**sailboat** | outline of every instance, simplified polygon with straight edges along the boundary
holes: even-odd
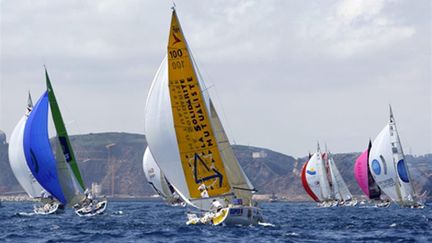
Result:
[[[381,190],[375,181],[371,173],[369,166],[369,157],[370,151],[372,147],[372,143],[373,142],[369,141],[368,147],[357,159],[354,166],[354,172],[355,178],[360,188],[363,192],[368,198],[368,199],[373,201],[377,207],[387,207],[390,205],[390,201],[386,201],[381,199],[382,194]]]
[[[145,129],[149,148],[156,162],[174,188],[186,203],[205,212],[201,218],[196,214],[189,214],[188,224],[206,223],[216,225],[222,224],[229,225],[235,224],[250,225],[258,224],[262,219],[261,209],[256,206],[252,199],[252,194],[255,189],[238,163],[223,127],[186,40],[174,7],[173,9],[167,51],[167,55],[157,71],[148,95],[145,111]]]
[[[75,157],[52,86],[46,68],[45,74],[47,89],[39,99],[28,117],[24,130],[24,152],[27,164],[32,174],[42,187],[63,205],[67,205],[76,208],[75,212],[80,216],[91,216],[103,213],[107,205],[107,201],[96,202],[86,188],[76,161]],[[55,155],[48,136],[48,111],[50,107],[52,117],[57,134],[55,141]],[[43,213],[44,209],[40,209],[35,213]]]
[[[375,181],[384,193],[394,202],[403,207],[424,207],[421,203],[416,200],[411,178],[405,159],[395,121],[391,107],[390,108],[390,117],[389,122],[378,135],[375,139],[369,154],[369,169]]]
[[[331,197],[331,191],[324,159],[320,150],[319,144],[318,143],[317,150],[309,159],[304,165],[302,169],[301,176],[302,183],[305,190],[311,198],[320,204],[317,205],[325,207],[334,206],[333,203],[334,203]]]
[[[147,147],[144,154],[143,159],[143,167],[144,173],[148,182],[156,193],[161,197],[169,204],[175,206],[184,204],[180,197],[171,184],[166,178],[164,174],[160,169],[155,160],[148,147]]]
[[[328,166],[331,180],[331,190],[332,198],[338,205],[349,206],[354,206],[358,203],[357,202],[353,197],[349,189],[341,175],[334,161],[333,157],[330,152],[326,152],[324,156]]]
[[[49,214],[62,212],[64,208],[58,201],[53,200],[35,178],[32,173],[27,163],[24,151],[24,133],[28,117],[33,109],[33,105],[30,93],[29,91],[26,112],[14,129],[10,138],[8,151],[9,159],[12,171],[22,188],[23,188],[30,198],[38,199],[45,204],[41,206],[35,206],[34,209],[35,213],[42,214]]]

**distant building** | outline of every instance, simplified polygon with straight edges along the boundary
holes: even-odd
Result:
[[[2,131],[0,129],[0,144],[6,144],[6,134]]]
[[[96,196],[100,196],[102,191],[102,186],[100,184],[93,182],[91,188],[92,194],[94,194]]]
[[[262,150],[258,152],[252,152],[252,158],[255,159],[262,158],[266,158],[268,156],[267,152],[266,152],[263,150]]]
[[[298,167],[298,165],[299,161],[297,160],[295,160],[294,166],[292,171],[294,175],[300,176],[300,172],[297,167]]]

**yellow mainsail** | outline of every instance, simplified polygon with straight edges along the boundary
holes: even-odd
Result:
[[[198,199],[204,197],[203,190],[207,190],[209,196],[212,197],[230,193],[231,189],[213,130],[209,115],[199,82],[190,56],[188,47],[175,11],[174,9],[172,17],[168,46],[168,70],[169,88],[174,124],[180,155],[183,170],[187,183],[191,199]]]

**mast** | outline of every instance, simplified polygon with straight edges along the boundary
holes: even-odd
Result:
[[[78,183],[81,188],[81,190],[85,190],[85,185],[78,167],[74,153],[67,132],[56,98],[48,74],[46,67],[45,69],[45,73],[47,89],[52,116],[56,130],[58,139],[62,149],[64,157],[66,161],[69,165]]]

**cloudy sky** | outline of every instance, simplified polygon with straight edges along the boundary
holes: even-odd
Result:
[[[432,100],[431,1],[371,0],[293,1],[275,0],[176,0],[177,10],[186,36],[212,95],[232,142],[260,146],[296,156],[303,156],[315,149],[316,141],[325,142],[333,152],[348,152],[365,150],[369,138],[374,138],[388,121],[388,105],[392,104],[405,152],[419,154],[432,153]],[[1,28],[1,54],[0,127],[8,136],[25,110],[27,91],[31,91],[35,99],[45,90],[42,64],[47,65],[70,134],[113,131],[144,133],[144,109],[146,97],[153,77],[166,51],[171,11],[171,1],[113,0],[88,1],[76,0],[28,0],[14,1],[0,0]]]

